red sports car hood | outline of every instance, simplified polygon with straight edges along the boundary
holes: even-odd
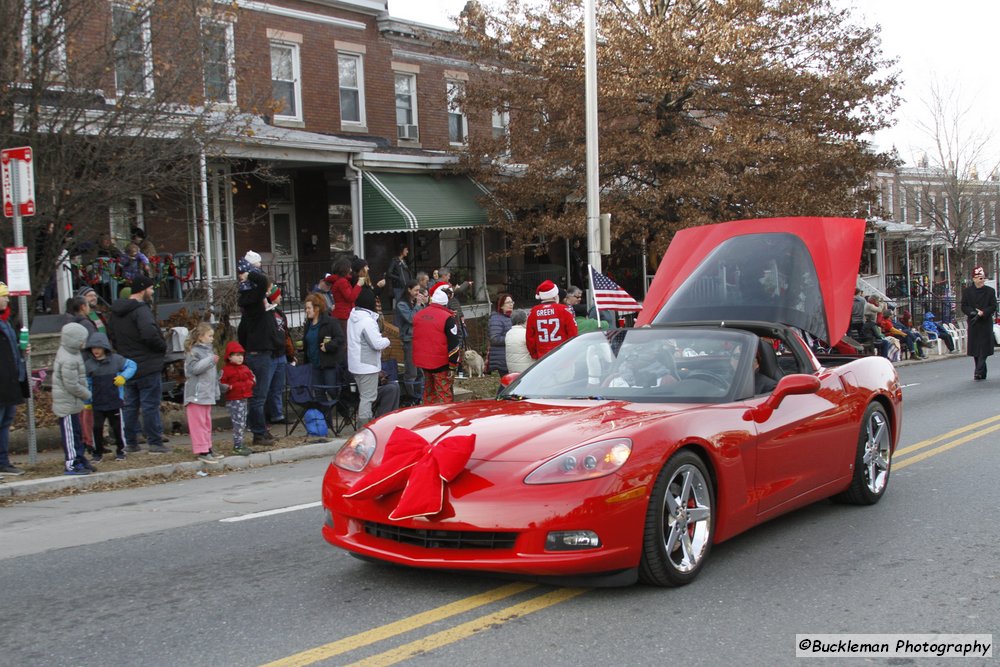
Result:
[[[738,221],[685,229],[675,235],[657,271],[636,324],[695,321],[750,320],[782,323],[800,328],[825,341],[838,341],[847,331],[865,227],[865,220],[840,218],[796,217]]]
[[[411,429],[432,443],[446,436],[475,434],[476,438],[472,460],[526,462],[543,460],[558,452],[606,436],[615,435],[628,426],[663,418],[678,411],[698,408],[696,404],[640,404],[618,401],[509,401],[481,400],[446,405],[412,408],[394,413],[372,425],[380,443],[384,443],[396,426]]]

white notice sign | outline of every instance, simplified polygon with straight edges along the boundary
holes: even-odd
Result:
[[[30,296],[31,292],[29,263],[27,247],[7,247],[6,250],[7,283],[11,296]]]

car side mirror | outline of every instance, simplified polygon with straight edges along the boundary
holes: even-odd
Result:
[[[819,379],[813,375],[803,374],[791,374],[783,377],[769,396],[763,403],[756,407],[748,409],[743,416],[744,420],[762,423],[769,419],[774,410],[778,408],[786,396],[817,393],[821,385]]]
[[[500,382],[501,386],[505,387],[511,384],[521,374],[518,372],[512,372],[505,375],[500,378]]]

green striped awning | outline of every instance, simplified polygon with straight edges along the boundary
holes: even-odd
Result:
[[[362,195],[363,229],[366,233],[456,229],[480,226],[488,224],[488,215],[478,201],[488,192],[466,176],[420,173],[366,172],[362,176]]]

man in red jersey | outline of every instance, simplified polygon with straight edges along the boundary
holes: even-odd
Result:
[[[536,291],[536,298],[542,302],[532,308],[528,315],[526,326],[526,341],[529,353],[533,359],[538,359],[565,341],[577,335],[578,330],[574,312],[570,306],[558,303],[558,288],[552,281],[546,280],[539,285]]]

